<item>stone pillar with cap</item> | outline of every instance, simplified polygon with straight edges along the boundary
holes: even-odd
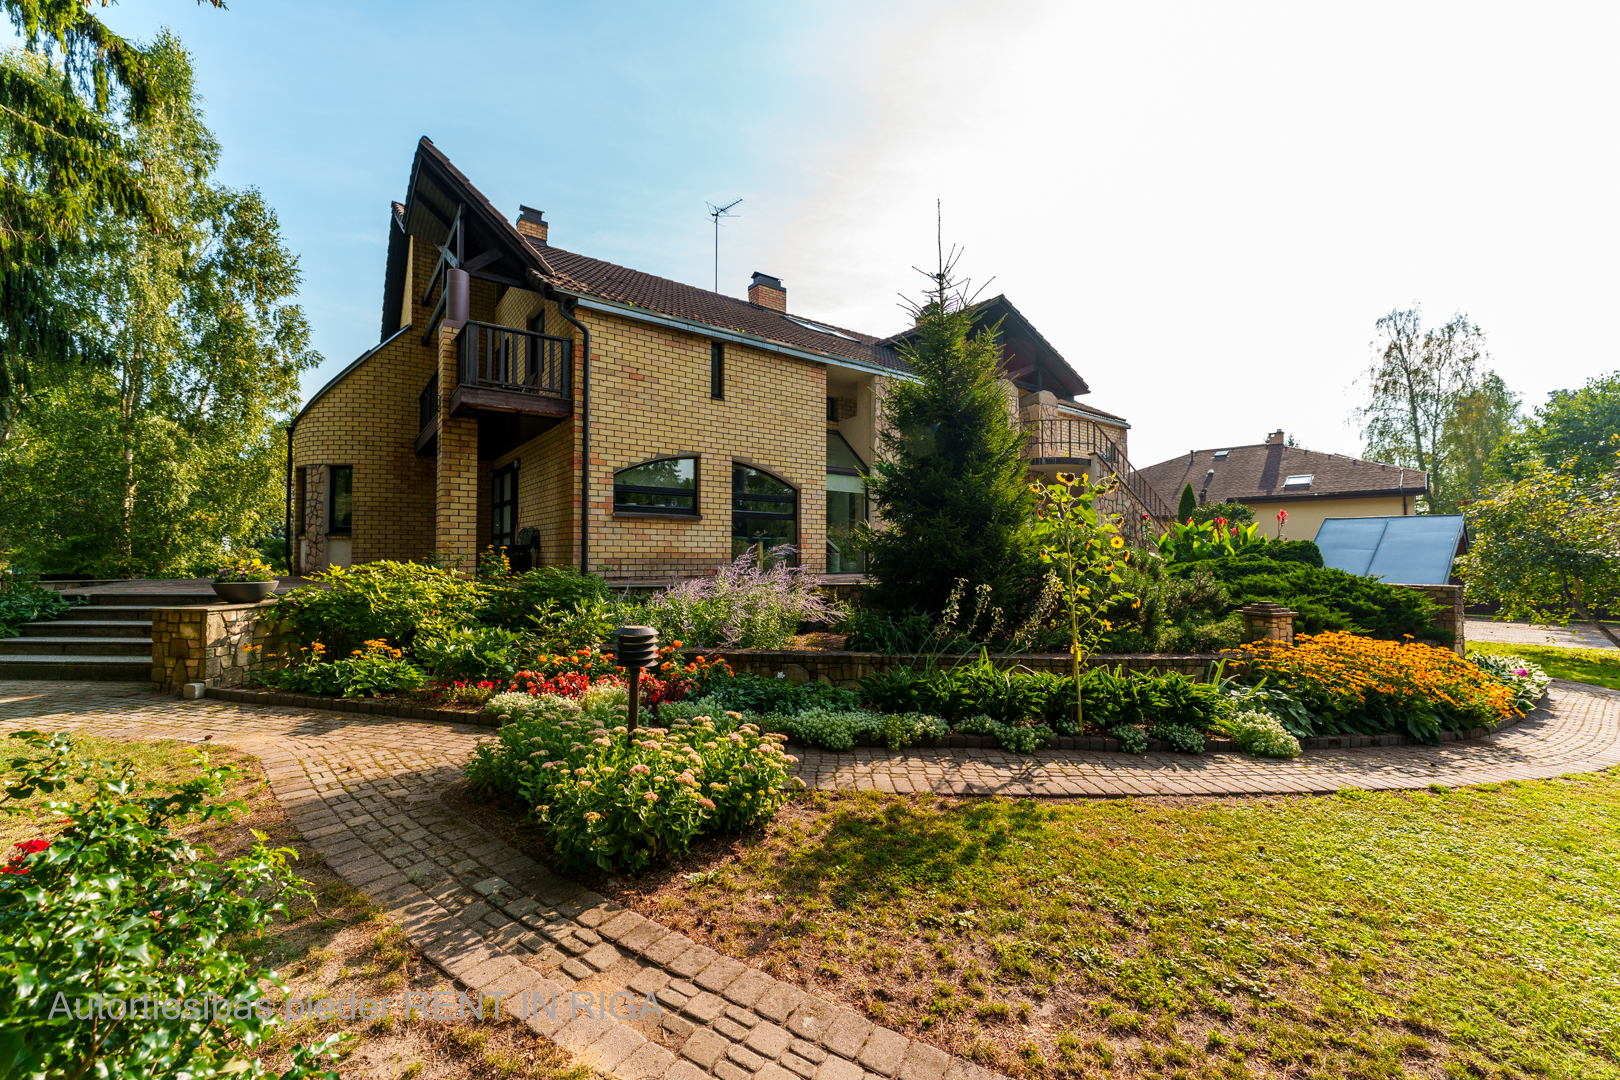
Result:
[[[1298,613],[1271,602],[1256,602],[1239,609],[1244,625],[1244,639],[1245,643],[1269,640],[1292,645],[1294,637],[1293,619]]]

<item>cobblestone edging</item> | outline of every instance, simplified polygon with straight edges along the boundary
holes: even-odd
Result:
[[[498,715],[487,711],[473,712],[361,699],[341,699],[281,692],[207,687],[206,697],[245,704],[332,710],[494,728],[500,726]],[[1399,734],[1386,734],[1374,736],[1335,736],[1300,739],[1303,750],[1428,745]],[[1062,751],[1123,752],[1119,739],[1103,736],[1058,736],[1044,749]],[[997,749],[999,745],[993,737],[955,734],[921,740],[918,746],[925,749]],[[1515,716],[1494,727],[1440,733],[1440,743],[1480,739],[1519,722]],[[1237,744],[1226,738],[1206,737],[1206,752],[1241,752]],[[1148,751],[1171,751],[1169,743],[1150,738]],[[883,745],[863,737],[856,746],[877,747]],[[809,749],[791,741],[792,746]]]

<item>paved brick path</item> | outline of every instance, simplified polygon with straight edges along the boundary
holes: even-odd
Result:
[[[202,740],[205,735],[258,756],[288,817],[342,878],[367,892],[432,960],[470,990],[507,996],[505,1008],[529,1012],[528,1026],[621,1080],[890,1080],[991,1080],[987,1071],[706,948],[558,876],[448,811],[440,796],[487,729],[342,713],[168,699],[133,685],[0,681],[0,731],[72,729],[105,736]],[[892,756],[881,752],[805,753],[801,772],[821,787],[1040,795],[1208,794],[1465,784],[1590,770],[1620,763],[1620,694],[1589,694],[1562,683],[1545,707],[1517,726],[1477,743],[1314,752],[1292,762],[1266,762],[1226,755],[1185,756],[1055,752],[1022,757],[983,750],[930,750]],[[615,1002],[617,1016],[570,1009],[572,991]],[[648,993],[656,993],[662,1014],[641,1007]],[[553,1000],[555,1016],[525,1006]]]

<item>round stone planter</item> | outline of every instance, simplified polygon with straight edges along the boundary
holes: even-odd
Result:
[[[257,603],[274,593],[278,583],[273,580],[257,582],[213,582],[213,588],[218,596],[230,603]]]

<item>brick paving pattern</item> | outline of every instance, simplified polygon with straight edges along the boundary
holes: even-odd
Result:
[[[488,729],[356,714],[241,705],[210,699],[183,703],[134,685],[0,681],[0,731],[71,729],[102,736],[202,741],[206,735],[258,757],[287,816],[340,876],[375,899],[432,961],[469,989],[515,1001],[556,1000],[555,1015],[529,1009],[529,1027],[620,1080],[935,1080],[991,1080],[993,1074],[696,943],[563,878],[449,812],[440,797]],[[1056,751],[1024,756],[981,750],[804,752],[801,773],[812,785],[830,789],[1066,796],[1261,793],[1455,785],[1557,775],[1620,764],[1620,696],[1564,683],[1524,722],[1479,742],[1314,752],[1290,762],[1269,762],[1223,754],[1199,757]],[[616,1016],[569,1010],[572,991],[616,1002]],[[655,994],[663,1012],[639,1009],[647,994]]]

